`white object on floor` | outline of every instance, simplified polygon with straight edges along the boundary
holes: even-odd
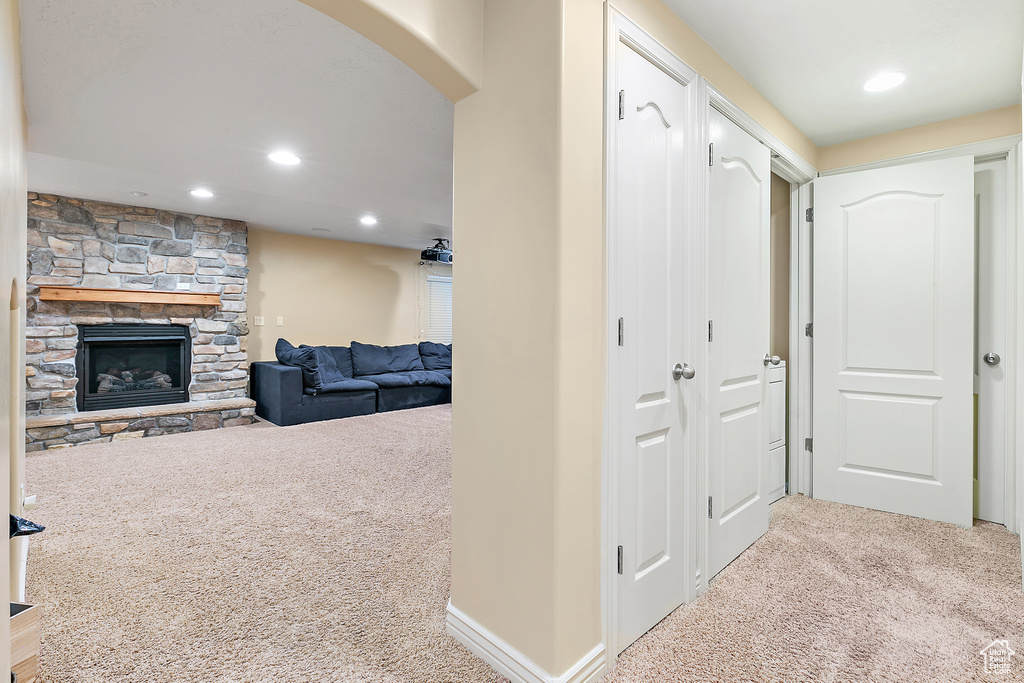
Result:
[[[786,460],[787,450],[786,427],[786,362],[782,361],[779,365],[769,367],[768,373],[769,381],[769,437],[768,450],[769,488],[768,500],[771,504],[783,497],[786,491]]]

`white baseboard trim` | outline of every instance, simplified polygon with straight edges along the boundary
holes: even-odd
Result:
[[[515,683],[596,683],[606,672],[605,646],[601,643],[560,676],[549,674],[522,653],[457,609],[448,601],[446,617],[446,632],[497,671]]]

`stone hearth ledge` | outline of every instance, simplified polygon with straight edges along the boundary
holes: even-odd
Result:
[[[250,424],[254,421],[255,401],[246,397],[82,412],[59,415],[26,416],[26,451],[30,452],[117,440],[129,439]]]
[[[33,428],[59,426],[92,422],[104,422],[118,420],[131,420],[150,417],[184,414],[190,414],[249,408],[254,408],[256,404],[254,400],[237,398],[183,403],[80,412],[61,415],[30,416],[26,418],[26,428]]]

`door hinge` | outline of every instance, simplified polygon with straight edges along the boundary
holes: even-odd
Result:
[[[811,436],[804,439],[804,447],[806,451],[813,453],[813,445]]]
[[[617,573],[621,575],[623,572],[623,546],[619,545],[617,548]]]
[[[805,221],[813,224],[814,218],[814,212],[813,207],[806,209],[805,214]]]
[[[713,321],[709,320],[708,325],[708,341],[711,342],[713,341]]]
[[[624,346],[624,320],[621,316],[618,320],[618,346]]]
[[[713,518],[713,500],[711,496],[709,496],[708,499],[708,518],[711,519]]]
[[[805,323],[805,336],[813,339],[813,323]]]
[[[619,105],[618,116],[619,120],[623,120],[625,112],[624,95],[624,90],[620,90],[619,95]]]
[[[713,143],[709,143],[709,166],[713,166]]]

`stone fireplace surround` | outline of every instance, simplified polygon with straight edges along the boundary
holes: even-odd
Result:
[[[28,197],[28,284],[26,292],[26,451],[252,423],[255,403],[247,397],[248,379],[246,301],[247,275],[247,227],[243,222],[29,192]],[[191,378],[188,403],[78,412],[76,405],[78,325],[101,325],[109,323],[179,325],[189,328],[192,343]],[[40,286],[50,286],[219,295],[219,306],[91,301],[48,301],[39,299]]]

